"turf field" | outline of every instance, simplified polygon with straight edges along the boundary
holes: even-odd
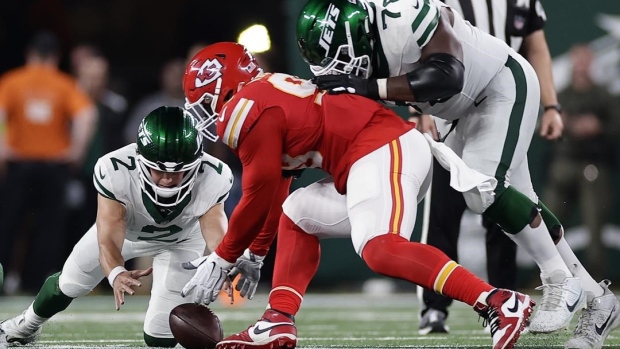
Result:
[[[297,317],[299,347],[312,348],[491,348],[490,335],[484,332],[477,315],[467,306],[460,304],[453,305],[449,321],[451,331],[449,335],[418,336],[417,300],[415,296],[402,294],[381,296],[370,296],[354,294],[311,294],[306,297],[302,310]],[[67,311],[60,314],[47,324],[37,344],[26,348],[52,348],[143,347],[142,334],[142,322],[148,299],[143,296],[129,297],[119,313],[114,310],[113,298],[109,296],[89,296],[74,301]],[[266,305],[266,295],[262,294],[240,306],[231,307],[218,302],[211,307],[222,320],[225,336],[244,329],[261,315]],[[523,334],[516,348],[561,348],[570,335],[569,330],[555,335],[539,335]],[[4,319],[22,311],[32,299],[21,297],[0,297],[0,318]],[[605,348],[620,348],[620,329],[609,337]]]

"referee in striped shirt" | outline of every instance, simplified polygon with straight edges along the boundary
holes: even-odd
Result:
[[[458,12],[474,26],[504,41],[528,60],[535,70],[539,78],[541,89],[541,100],[544,110],[540,130],[540,136],[548,140],[556,140],[561,136],[563,128],[560,110],[553,82],[550,55],[543,29],[546,21],[544,9],[538,0],[441,0]],[[440,249],[453,259],[457,261],[457,244],[462,216],[466,208],[464,197],[449,186],[449,173],[436,163],[434,169],[430,205],[431,203],[428,237],[427,243]],[[517,269],[516,262],[516,246],[512,240],[504,234],[498,226],[483,221],[486,233],[487,267],[489,283],[496,287],[515,289]],[[420,334],[449,332],[445,323],[452,300],[431,291],[424,290],[424,307],[419,329]],[[431,133],[437,139],[437,130],[431,116],[423,115],[417,120],[420,131]]]

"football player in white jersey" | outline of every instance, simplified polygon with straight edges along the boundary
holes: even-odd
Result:
[[[74,298],[88,294],[105,276],[114,290],[115,307],[118,311],[124,302],[124,293],[134,295],[134,288],[141,285],[139,278],[153,273],[151,296],[144,323],[144,341],[149,347],[173,347],[177,344],[170,330],[168,319],[170,311],[176,306],[188,301],[181,296],[182,288],[196,272],[182,267],[183,263],[200,257],[214,250],[227,230],[227,218],[222,207],[233,182],[232,173],[228,166],[216,158],[203,152],[201,132],[196,128],[197,121],[182,108],[162,106],[152,111],[140,123],[136,142],[102,156],[95,165],[93,180],[98,193],[98,210],[96,222],[75,246],[60,272],[48,278],[32,304],[23,313],[0,324],[0,333],[10,343],[26,344],[35,340],[45,322],[54,315],[66,309]],[[141,256],[153,256],[153,267],[145,270],[125,270],[124,261]]]
[[[525,249],[536,261],[541,271],[543,298],[530,325],[530,332],[549,333],[567,326],[575,312],[586,305],[586,293],[599,297],[610,293],[606,283],[598,284],[583,267],[563,238],[563,228],[555,216],[539,201],[531,183],[527,155],[538,117],[540,89],[536,74],[530,64],[502,41],[472,26],[448,6],[436,0],[309,0],[302,10],[297,23],[297,38],[301,53],[315,75],[314,82],[331,93],[352,93],[378,100],[387,100],[410,105],[420,112],[454,122],[442,132],[445,142],[472,168],[497,179],[499,183],[491,196],[465,195],[466,204],[475,212],[481,213],[489,220],[500,225],[518,245]],[[609,319],[601,325],[605,336],[611,328],[618,326],[620,304],[616,301],[608,308],[600,309],[601,319]]]

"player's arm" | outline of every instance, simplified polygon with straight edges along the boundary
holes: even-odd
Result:
[[[311,80],[321,89],[328,90],[331,94],[346,93],[353,93],[374,99],[410,102],[423,102],[434,101],[448,98],[460,92],[464,85],[464,71],[462,46],[456,37],[451,25],[452,14],[448,8],[440,8],[441,14],[436,22],[430,26],[436,25],[432,37],[422,48],[421,58],[410,72],[399,76],[382,79],[365,79],[351,75],[327,75],[315,77]],[[429,30],[433,30],[432,26]]]
[[[541,91],[541,100],[544,110],[540,133],[541,136],[549,140],[555,140],[562,136],[563,128],[563,122],[560,113],[560,109],[554,84],[552,72],[552,61],[543,29],[539,29],[525,37],[522,48],[523,53],[525,57],[530,63],[538,75]]]
[[[137,270],[127,271],[124,266],[124,259],[121,253],[125,235],[126,228],[124,218],[126,211],[125,207],[119,202],[98,194],[98,208],[96,222],[100,264],[104,273],[107,277],[114,290],[115,304],[117,311],[123,303],[124,305],[124,293],[134,294],[132,287],[142,285],[138,280],[139,277],[148,275],[152,272],[152,268],[144,270]]]
[[[212,207],[203,215],[199,219],[202,234],[206,243],[207,250],[206,253],[207,254],[215,250],[216,248],[222,240],[227,230],[228,224],[228,220],[225,212],[223,203],[218,203]]]
[[[271,208],[275,206],[281,206],[286,196],[281,194],[288,190],[289,180],[283,178],[281,174],[281,163],[284,117],[283,112],[278,108],[267,109],[244,138],[238,148],[238,153],[243,167],[242,176],[242,196],[231,216],[228,231],[223,240],[215,251],[219,256],[230,262],[235,262],[252,243],[264,226]],[[265,234],[275,234],[274,230]],[[273,235],[267,238],[273,239]]]

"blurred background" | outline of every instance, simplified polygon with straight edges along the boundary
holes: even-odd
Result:
[[[257,56],[265,70],[284,72],[308,78],[311,74],[296,49],[294,24],[304,0],[211,1],[197,0],[132,0],[23,0],[0,2],[0,76],[25,64],[25,52],[32,37],[42,30],[56,34],[61,50],[60,69],[73,77],[97,106],[99,116],[94,135],[89,141],[84,159],[71,168],[62,200],[55,203],[66,215],[58,253],[64,262],[73,245],[94,222],[96,211],[96,193],[92,185],[92,166],[98,157],[134,140],[139,120],[159,104],[183,105],[181,82],[185,62],[201,47],[219,41],[237,41],[247,45]],[[586,44],[593,53],[593,62],[587,69],[594,81],[604,87],[620,103],[620,1],[602,0],[590,2],[541,0],[547,15],[545,32],[554,63],[554,76],[558,93],[570,85],[573,63],[569,52],[575,44]],[[359,290],[365,288],[370,291],[413,290],[413,286],[385,281],[373,274],[353,251],[348,240],[322,242],[323,253],[321,266],[310,290]],[[37,220],[36,197],[32,201],[33,213],[13,231],[4,233],[16,237],[11,243],[0,241],[0,251],[18,251],[12,255],[12,270],[5,270],[4,292],[8,294],[37,292],[42,280],[29,281],[30,265],[43,265],[58,270],[62,265],[38,260],[40,256],[26,252],[36,236],[28,232],[31,219]],[[604,208],[610,211],[600,237],[603,266],[607,278],[620,283],[620,270],[611,267],[620,263],[620,152],[614,150],[620,145],[620,137],[615,137],[610,155],[611,180],[607,188],[611,198]],[[462,222],[464,229],[460,244],[460,262],[485,278],[484,234],[476,222],[479,217],[467,213]],[[528,155],[535,188],[542,195],[549,184],[554,145],[535,136]],[[580,202],[566,202],[569,212],[567,239],[583,258],[592,241],[590,232],[585,227]],[[519,285],[524,288],[539,285],[538,272],[529,256],[519,254]],[[208,149],[240,172],[236,159],[224,150]],[[271,252],[265,266],[262,287],[269,288],[274,256]],[[309,171],[295,183],[296,188],[322,177],[319,171]],[[584,171],[585,180],[595,180],[599,172],[596,166]],[[10,186],[3,166],[0,185],[3,195]],[[238,192],[227,201],[226,209],[229,214],[238,200]],[[419,219],[413,239],[420,239],[421,223]],[[612,118],[620,121],[620,108],[613,108]],[[4,201],[0,213],[12,203]],[[405,118],[407,110],[397,110]]]

